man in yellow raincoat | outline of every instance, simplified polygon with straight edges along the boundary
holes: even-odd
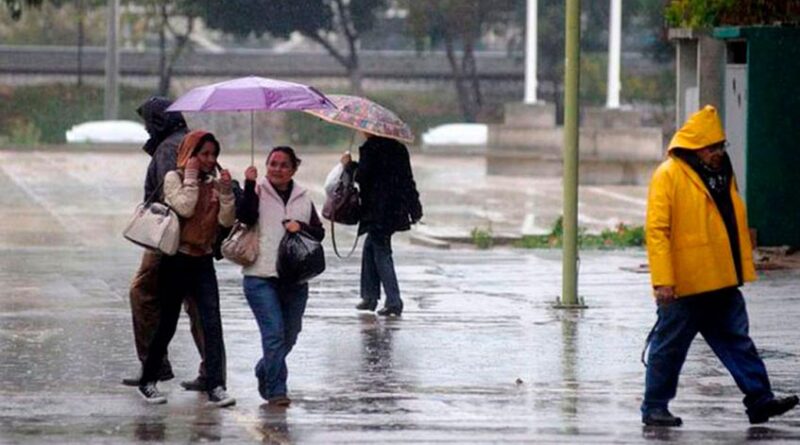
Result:
[[[774,398],[766,369],[748,333],[748,316],[739,286],[756,278],[744,204],[738,193],[730,160],[725,152],[726,140],[720,119],[714,106],[707,106],[691,116],[670,142],[667,158],[654,173],[650,186],[646,222],[646,238],[652,284],[657,305],[658,320],[651,335],[644,398],[641,409],[644,425],[679,426],[683,422],[667,410],[668,404],[676,395],[679,374],[692,341],[699,332],[731,374],[742,392],[750,423],[762,423],[793,408],[798,402],[798,396]]]

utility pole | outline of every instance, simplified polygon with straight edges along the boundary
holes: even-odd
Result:
[[[556,307],[569,308],[583,307],[583,303],[579,301],[577,293],[578,282],[577,269],[578,262],[577,241],[578,224],[577,220],[578,206],[578,172],[579,150],[579,84],[580,62],[580,0],[566,0],[565,86],[564,110],[563,197],[563,237],[562,292],[560,303]]]
[[[606,107],[610,109],[616,109],[620,107],[620,95],[621,85],[620,74],[621,54],[622,0],[610,0],[609,48],[608,65],[607,98]]]
[[[108,0],[107,35],[106,50],[105,75],[104,118],[108,120],[118,119],[119,97],[119,60],[118,39],[119,17],[119,0]]]
[[[537,103],[537,89],[538,85],[537,78],[538,36],[538,0],[527,0],[526,29],[525,62],[525,83],[524,104],[533,104]]]

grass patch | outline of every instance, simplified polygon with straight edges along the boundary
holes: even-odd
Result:
[[[644,226],[629,226],[621,223],[614,229],[605,229],[599,234],[587,234],[584,227],[578,229],[578,243],[580,248],[609,249],[616,249],[628,247],[640,247],[645,245]],[[526,248],[560,248],[563,244],[563,218],[559,217],[549,234],[541,235],[524,235],[521,240],[515,243],[515,247]]]
[[[491,229],[482,229],[477,227],[473,228],[470,234],[473,244],[479,249],[488,249],[493,246],[494,242]]]

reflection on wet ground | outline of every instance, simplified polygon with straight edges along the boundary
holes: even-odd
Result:
[[[111,178],[130,174],[112,161],[105,170],[88,165],[53,177],[19,176],[27,167],[9,162],[0,169],[0,358],[0,443],[130,443],[134,442],[315,443],[443,442],[460,443],[514,442],[533,443],[742,443],[750,441],[793,443],[800,441],[800,415],[794,412],[765,426],[749,427],[737,387],[706,345],[697,340],[685,367],[674,412],[684,418],[685,427],[674,430],[642,428],[638,413],[644,373],[639,357],[645,336],[655,319],[647,275],[621,271],[646,261],[642,251],[582,252],[580,292],[591,308],[576,313],[551,308],[560,290],[560,257],[558,251],[524,251],[507,249],[435,251],[396,242],[396,262],[406,308],[402,318],[388,320],[357,311],[359,255],[345,262],[329,256],[329,270],[313,283],[303,330],[289,360],[291,408],[283,409],[266,406],[257,393],[253,367],[260,353],[259,332],[241,292],[241,272],[228,262],[217,262],[228,364],[229,390],[239,401],[233,409],[217,410],[206,407],[204,395],[180,390],[178,381],[193,378],[199,361],[184,317],[170,351],[177,378],[161,385],[170,400],[165,406],[146,406],[133,391],[118,381],[137,372],[126,291],[141,252],[117,236],[139,192]],[[797,272],[772,272],[745,289],[751,317],[751,333],[764,356],[777,392],[798,392],[797,357],[800,334],[792,322],[800,318],[800,282]],[[60,179],[81,177],[81,171],[90,171],[93,179],[61,187]],[[97,185],[98,178],[108,178],[110,186]],[[125,198],[104,197],[124,190]],[[97,158],[108,163],[111,154]]]

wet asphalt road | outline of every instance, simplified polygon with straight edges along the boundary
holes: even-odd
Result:
[[[701,339],[693,345],[672,410],[684,418],[685,427],[672,430],[642,428],[638,413],[644,374],[639,358],[644,338],[655,319],[646,275],[623,271],[646,261],[642,250],[582,253],[580,291],[590,308],[579,312],[552,309],[560,288],[559,251],[477,250],[465,248],[443,251],[411,246],[400,236],[395,246],[397,268],[406,308],[401,319],[382,319],[353,310],[358,291],[359,256],[343,262],[330,255],[328,272],[313,282],[302,334],[289,360],[292,407],[280,411],[261,405],[252,369],[260,350],[258,330],[242,294],[239,269],[228,262],[218,263],[230,391],[238,400],[236,408],[220,410],[204,407],[205,396],[181,390],[177,381],[194,377],[198,360],[184,316],[170,351],[177,378],[160,386],[170,398],[167,405],[150,407],[119,380],[136,372],[127,295],[128,283],[138,263],[140,250],[118,236],[136,199],[139,186],[129,180],[143,170],[143,162],[124,164],[111,155],[81,155],[81,159],[40,156],[27,157],[0,152],[0,347],[0,443],[101,443],[221,441],[227,443],[433,443],[519,442],[524,443],[645,443],[650,441],[684,443],[800,442],[800,414],[795,412],[759,427],[749,427],[736,385]],[[771,272],[745,289],[751,317],[751,332],[764,357],[777,393],[798,391],[800,272]],[[447,203],[458,199],[443,194],[430,202],[432,220]],[[447,219],[466,228],[472,220]]]

